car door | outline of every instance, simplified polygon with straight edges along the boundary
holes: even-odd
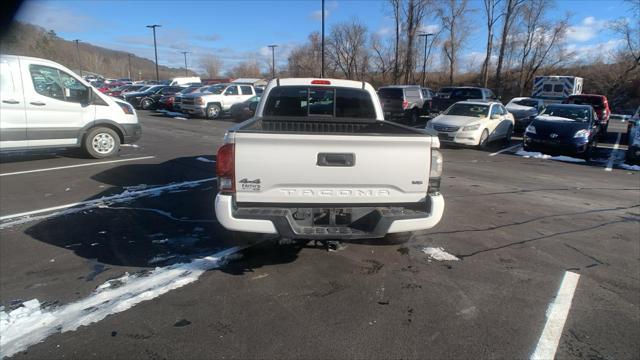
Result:
[[[499,126],[504,117],[500,108],[498,104],[493,104],[490,110],[488,119],[487,119],[485,128],[488,130],[491,140],[498,138],[502,135],[498,132],[500,131]]]
[[[79,145],[80,135],[84,126],[95,119],[95,106],[87,103],[87,94],[91,90],[70,74],[47,64],[29,63],[22,68],[23,79],[30,79],[23,82],[25,86],[27,133],[28,144],[30,147],[49,146]]]
[[[16,58],[3,58],[0,62],[0,149],[7,149],[23,147],[27,147],[27,128],[24,98],[23,94],[19,60]]]
[[[238,86],[234,85],[231,85],[226,88],[223,94],[223,110],[229,110],[232,105],[238,103],[242,102],[242,95],[240,95],[239,91]]]
[[[252,98],[255,95],[253,90],[252,86],[244,85],[242,86],[240,86],[240,90],[241,96],[243,102],[248,100]]]

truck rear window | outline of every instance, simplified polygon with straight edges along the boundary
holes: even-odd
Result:
[[[288,86],[281,86],[271,90],[268,96],[263,113],[264,116],[280,116],[299,117],[312,116],[344,118],[362,118],[375,119],[375,112],[372,100],[368,92],[363,90],[348,88],[326,87]]]
[[[403,99],[403,90],[400,88],[382,88],[377,91],[379,97],[385,99]]]

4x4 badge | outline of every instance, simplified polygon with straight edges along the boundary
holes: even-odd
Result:
[[[239,183],[244,184],[260,184],[261,182],[261,180],[259,178],[254,180],[249,180],[246,178],[242,178],[244,179],[239,180]]]

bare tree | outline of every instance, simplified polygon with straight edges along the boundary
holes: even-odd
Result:
[[[212,54],[208,54],[200,57],[200,66],[204,69],[207,74],[208,78],[215,78],[219,76],[223,65],[223,62],[216,56]]]
[[[522,35],[522,43],[519,68],[519,77],[518,81],[519,89],[519,95],[522,96],[527,85],[532,81],[535,74],[543,65],[555,65],[563,60],[563,58],[555,55],[551,61],[549,55],[553,50],[557,50],[565,36],[568,28],[568,19],[561,20],[545,21],[544,17],[547,10],[551,8],[551,0],[527,0],[522,9],[522,20],[525,31]]]
[[[398,82],[400,75],[400,71],[399,67],[400,63],[400,43],[401,21],[401,0],[389,0],[389,3],[392,9],[395,22],[395,30],[394,57],[393,80],[394,85]]]
[[[627,1],[631,6],[630,11],[632,15],[631,20],[624,18],[615,21],[611,23],[610,28],[622,38],[623,44],[618,54],[619,62],[625,63],[625,69],[614,83],[614,89],[618,88],[624,79],[628,78],[629,74],[640,67],[640,0],[629,0]]]
[[[394,59],[392,46],[385,43],[381,37],[373,33],[370,38],[371,56],[370,64],[373,75],[377,75],[382,83],[388,83],[388,75],[393,69]]]
[[[261,77],[261,70],[257,60],[248,60],[239,63],[226,73],[230,77],[239,78],[244,77],[253,78],[257,78]]]
[[[496,16],[496,9],[500,4],[503,0],[484,0],[484,7],[487,18],[486,17],[487,27],[487,38],[486,53],[485,58],[482,65],[481,72],[481,78],[483,87],[488,87],[488,76],[492,53],[493,51],[494,31],[494,27],[497,22],[503,14]]]
[[[332,65],[347,79],[363,79],[366,71],[368,70],[368,55],[366,50],[367,40],[367,28],[354,18],[351,22],[338,23],[332,27],[328,41],[328,50],[327,54]]]
[[[454,76],[457,69],[458,53],[468,33],[465,28],[466,21],[466,17],[469,12],[467,0],[447,0],[441,2],[441,6],[437,8],[436,12],[442,23],[442,27],[446,34],[446,39],[443,45],[443,49],[448,65],[448,76],[449,84],[452,85],[454,81]]]
[[[321,72],[320,60],[321,46],[320,34],[318,32],[314,32],[309,35],[307,43],[293,49],[288,56],[288,71],[290,76],[297,77],[319,77]]]
[[[414,80],[415,72],[414,59],[415,61],[415,48],[414,46],[417,32],[424,18],[428,1],[429,0],[409,0],[404,10],[405,20],[407,31],[407,43],[405,57],[404,59],[405,63],[404,67],[405,71],[404,78],[405,85]]]
[[[525,0],[507,0],[503,14],[503,23],[500,46],[496,70],[496,89],[499,95],[502,95],[502,71],[505,55],[508,45],[508,37],[512,26],[516,17],[518,10]]]

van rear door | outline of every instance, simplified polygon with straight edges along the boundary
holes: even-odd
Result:
[[[0,59],[0,149],[8,149],[28,146],[27,142],[25,104],[22,89],[22,83],[20,73],[20,65],[17,58],[4,57]]]

